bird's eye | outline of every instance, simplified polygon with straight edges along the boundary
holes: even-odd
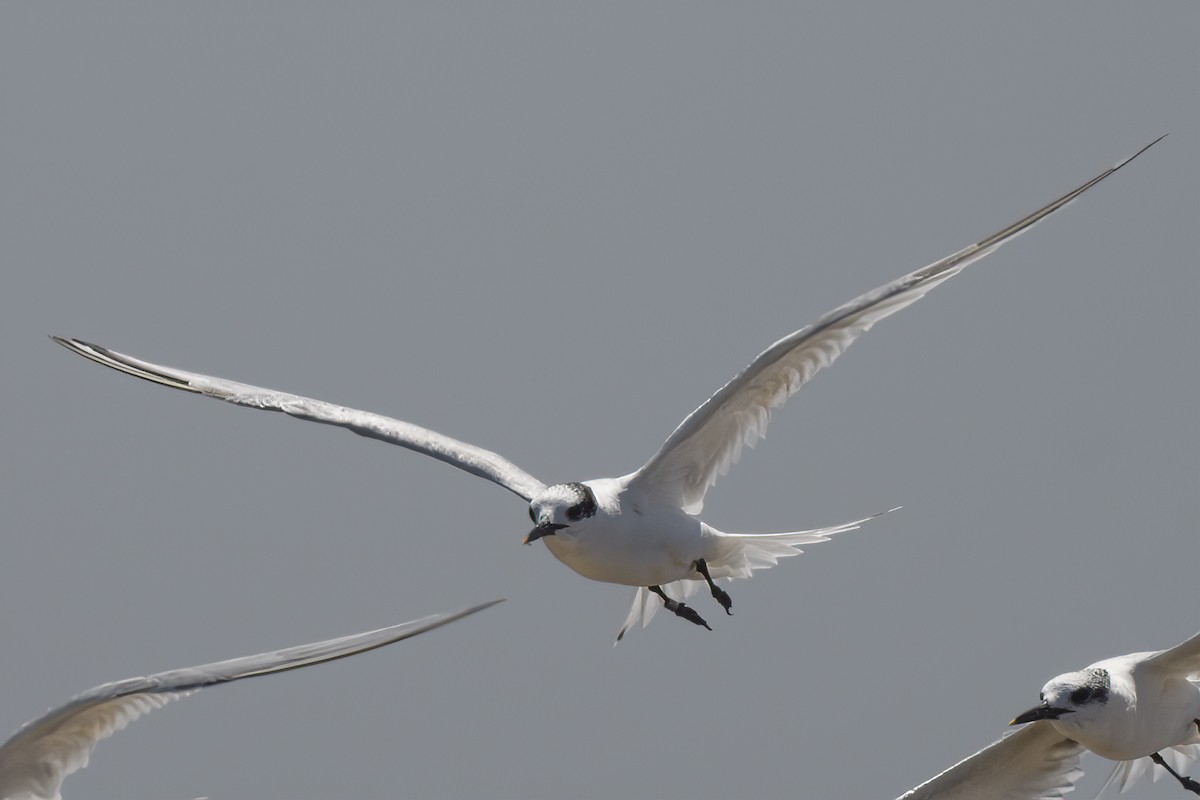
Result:
[[[1082,687],[1073,691],[1070,696],[1071,702],[1079,706],[1091,698],[1091,694],[1090,689]]]
[[[532,505],[530,505],[528,511],[530,517],[532,521],[536,524],[537,520],[534,509]]]
[[[568,508],[566,512],[567,518],[572,521],[577,521],[587,517],[590,517],[597,513],[597,505],[593,494],[590,489],[583,487],[581,493],[583,496],[580,502]]]

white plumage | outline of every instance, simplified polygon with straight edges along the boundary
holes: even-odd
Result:
[[[684,589],[674,583],[700,581],[706,568],[713,578],[747,577],[753,570],[775,564],[779,558],[798,553],[800,547],[858,527],[864,520],[812,530],[771,534],[724,534],[694,517],[702,510],[707,489],[739,459],[743,446],[752,446],[765,435],[770,413],[880,320],[910,305],[937,286],[1065,206],[1145,151],[1151,144],[1086,183],[1005,228],[949,256],[857,298],[809,326],[780,339],[682,421],[654,456],[638,470],[625,476],[548,486],[501,456],[410,423],[317,400],[163,366],[76,339],[54,338],[63,346],[98,363],[141,378],[243,406],[279,411],[302,419],[345,427],[353,432],[421,452],[496,483],[528,501],[536,527],[526,541],[543,538],[555,557],[590,579],[638,587],[630,614],[618,637],[639,620],[649,622],[646,589],[663,592],[666,607],[696,623],[707,625],[694,611],[677,603]],[[711,593],[728,609],[728,597],[709,580]]]
[[[1012,721],[1025,727],[991,745],[903,795],[899,800],[1047,800],[1068,794],[1083,774],[1077,765],[1085,749],[1118,762],[1100,792],[1114,785],[1124,792],[1148,769],[1153,769],[1155,780],[1168,772],[1162,767],[1154,769],[1152,758],[1159,757],[1179,774],[1190,760],[1200,758],[1200,633],[1183,643],[1163,651],[1130,654],[1096,662],[1082,670],[1057,676],[1042,687],[1042,703]],[[1200,795],[1200,783],[1188,788]]]
[[[1084,747],[1059,734],[1046,723],[1034,723],[999,740],[903,795],[899,800],[1051,800],[1062,797],[1073,790],[1076,783],[1084,774],[1077,764]]]
[[[148,712],[205,687],[315,665],[380,648],[442,626],[497,604],[498,600],[453,613],[434,615],[391,627],[250,656],[123,680],[95,687],[21,727],[0,748],[0,800],[59,800],[63,778],[86,766],[94,746]]]

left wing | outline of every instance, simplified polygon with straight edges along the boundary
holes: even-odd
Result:
[[[866,294],[833,311],[814,324],[781,339],[755,358],[753,362],[688,416],[649,461],[634,474],[631,481],[696,515],[702,509],[705,492],[739,459],[743,445],[753,445],[764,436],[771,411],[782,404],[821,369],[829,365],[875,323],[922,298],[927,292],[1061,209],[1158,142],[1162,137],[1065,195],[1007,227],[947,257]]]
[[[58,800],[63,778],[86,766],[94,746],[139,717],[176,699],[208,686],[315,665],[376,649],[432,630],[501,602],[497,600],[450,614],[440,614],[378,630],[210,664],[173,670],[103,685],[90,690],[22,727],[0,747],[0,798],[21,798],[25,800]]]
[[[1071,792],[1084,772],[1077,765],[1084,746],[1060,735],[1048,722],[1034,722],[992,744],[901,796],[898,800],[1053,800]]]

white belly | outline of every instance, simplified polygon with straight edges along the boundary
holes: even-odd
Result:
[[[603,512],[588,520],[588,524],[575,534],[547,536],[543,540],[553,555],[576,572],[593,580],[635,586],[662,585],[686,578],[700,579],[693,565],[697,559],[705,557],[705,538],[702,534],[700,521],[677,511],[644,515],[634,512],[612,515]]]

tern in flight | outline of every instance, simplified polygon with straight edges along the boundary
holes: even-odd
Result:
[[[525,500],[534,526],[524,542],[542,539],[555,557],[586,578],[637,587],[633,604],[617,639],[639,620],[647,625],[657,605],[648,594],[655,593],[670,612],[711,630],[704,618],[682,601],[702,579],[715,599],[731,614],[731,599],[714,579],[745,577],[830,536],[857,528],[866,519],[813,530],[777,533],[724,533],[698,519],[707,489],[737,461],[744,446],[753,446],[765,433],[769,415],[821,369],[834,361],[859,335],[1062,208],[1141,154],[1160,139],[1024,218],[951,255],[855,299],[810,325],[777,341],[682,421],[651,460],[626,476],[547,485],[498,454],[406,422],[305,397],[208,376],[144,361],[85,341],[53,337],[58,343],[91,360],[137,377],[244,406],[282,412],[306,420],[344,427],[358,434],[416,450],[498,484]]]
[[[1116,783],[1122,792],[1153,763],[1159,765],[1189,791],[1200,795],[1200,783],[1180,773],[1188,760],[1200,758],[1200,633],[1188,640],[1168,650],[1130,654],[1100,661],[1082,670],[1057,676],[1042,688],[1040,705],[1017,716],[1010,724],[1026,727],[1000,740],[903,795],[899,800],[1039,800],[1060,797],[1071,791],[1083,773],[1077,763],[1085,749],[1118,762],[1101,791]]]
[[[95,687],[23,726],[0,748],[0,797],[4,800],[61,800],[61,785],[65,777],[86,766],[96,744],[150,711],[209,686],[316,665],[380,648],[434,629],[502,602],[497,600],[453,613],[439,614],[379,630],[209,664],[167,671],[144,677],[136,677]]]

